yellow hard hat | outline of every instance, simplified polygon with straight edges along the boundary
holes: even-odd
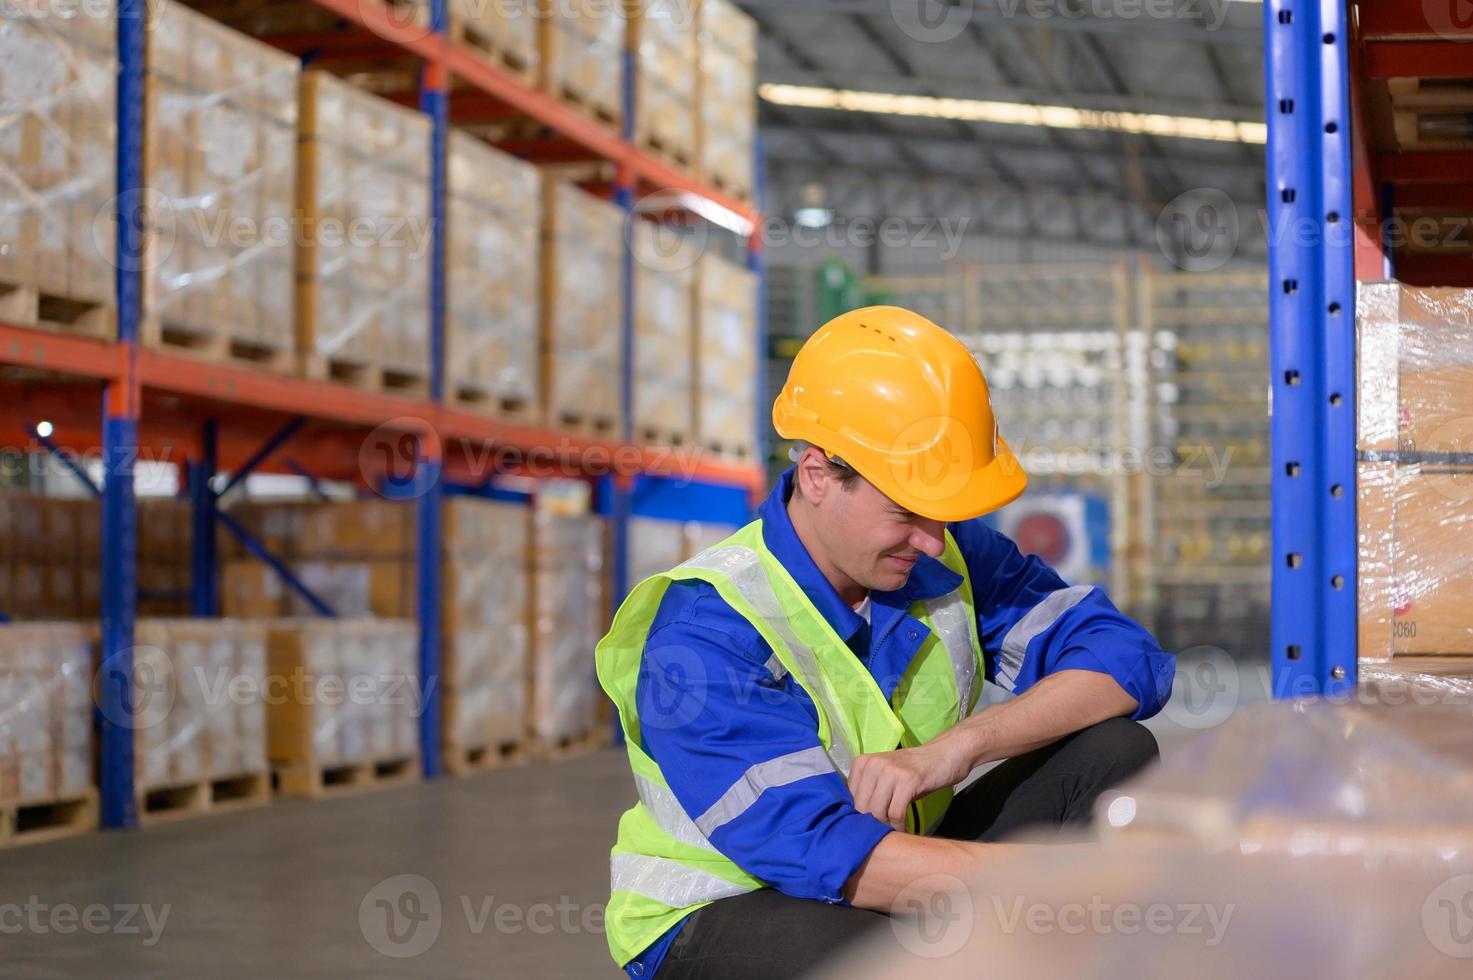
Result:
[[[1019,497],[1028,480],[1019,462],[998,433],[985,378],[974,357],[958,339],[925,317],[899,307],[875,306],[844,313],[818,329],[801,347],[773,407],[773,425],[783,438],[809,442],[852,467],[892,501],[921,516],[943,521],[965,520],[996,510]]]

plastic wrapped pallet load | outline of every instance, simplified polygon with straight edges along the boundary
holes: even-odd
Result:
[[[545,15],[539,17],[539,46],[541,54],[541,85],[544,91],[607,123],[616,124],[623,118],[625,75],[626,20],[624,2],[604,2],[549,3]],[[536,0],[529,0],[529,8]]]
[[[618,313],[623,304],[624,212],[613,204],[595,197],[567,183],[551,181],[546,183],[543,240],[543,373],[548,423],[606,437],[617,437],[622,425],[621,386],[623,356]]]
[[[546,758],[572,747],[601,744],[610,731],[601,718],[601,698],[595,674],[594,649],[607,627],[605,568],[606,526],[602,518],[587,514],[558,514],[540,506],[534,508],[531,563],[534,612],[529,714],[534,753]]]
[[[308,71],[301,75],[299,121],[297,202],[301,223],[297,256],[296,327],[299,352],[308,377],[337,380],[372,389],[390,389],[421,397],[429,392],[429,271],[430,267],[429,154],[431,123],[427,116],[362,91],[326,72]]]
[[[711,184],[737,198],[751,200],[755,184],[753,177],[755,162],[757,30],[755,22],[728,0],[702,0],[700,7],[699,127],[698,131],[700,171]]]
[[[755,459],[756,431],[755,380],[757,368],[757,283],[755,274],[716,255],[705,255],[698,262],[696,293],[696,402],[697,440],[701,447],[726,459],[750,462]]]
[[[76,5],[70,16],[60,16],[46,4],[7,4],[0,8],[0,172],[7,177],[6,206],[0,210],[0,319],[20,325],[41,325],[102,338],[115,336],[115,221],[110,205],[115,196],[116,32],[113,2]]]
[[[697,47],[698,5],[675,2],[628,2],[628,44],[633,55],[635,142],[686,168],[696,164],[697,132],[696,96],[698,89],[699,60]]]
[[[1473,674],[1473,557],[1462,544],[1473,521],[1473,457],[1467,452],[1473,424],[1473,290],[1413,287],[1386,282],[1360,284],[1357,300],[1358,354],[1358,399],[1359,644],[1361,662],[1399,661],[1411,658],[1461,659],[1462,671]]]
[[[93,652],[92,627],[81,624],[35,622],[0,624],[0,845],[96,827],[97,806],[92,777],[93,742],[91,681]],[[16,816],[36,809],[45,821],[34,832]]]
[[[145,179],[153,199],[145,238],[143,339],[150,344],[196,351],[213,359],[244,361],[287,373],[296,367],[292,298],[296,280],[294,223],[299,59],[237,32],[172,0],[150,5],[152,21],[147,56]]]
[[[528,572],[530,511],[524,504],[456,497],[445,502],[442,558],[442,688],[444,696],[443,721],[446,769],[454,773],[470,772],[522,759],[527,738],[527,685],[530,639],[530,593]]]
[[[424,694],[418,682],[417,626],[408,620],[308,618],[270,622],[267,629],[268,673],[272,684],[281,687],[269,702],[268,753],[282,794],[319,797],[342,790],[389,786],[414,781],[419,777],[419,720]]]
[[[634,259],[633,424],[636,440],[654,445],[687,446],[693,441],[695,424],[693,399],[694,315],[694,272],[676,232],[643,220],[632,223]]]
[[[240,619],[138,619],[133,652],[134,691],[134,782],[140,821],[148,822],[270,802],[272,792],[265,744],[265,631],[263,625]]]
[[[541,421],[538,270],[539,224],[542,179],[537,167],[500,152],[464,132],[449,134],[447,167],[446,370],[447,394],[450,399],[500,417],[529,422]]]
[[[626,538],[628,553],[627,564],[627,579],[631,588],[651,576],[675,567],[687,558],[684,522],[642,517],[631,517],[627,524]]]

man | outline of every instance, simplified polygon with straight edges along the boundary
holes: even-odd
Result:
[[[625,601],[596,654],[600,681],[619,710],[640,800],[620,821],[605,928],[614,959],[634,978],[797,976],[875,925],[902,895],[914,901],[931,873],[974,876],[1009,846],[995,842],[1018,829],[1083,823],[1098,795],[1157,757],[1154,737],[1136,721],[1158,712],[1170,693],[1174,661],[1097,589],[1067,584],[977,518],[1018,498],[1027,479],[997,430],[983,373],[964,345],[936,324],[898,307],[874,307],[846,313],[820,328],[802,347],[772,411],[776,430],[802,447],[751,525],[675,569],[642,582]],[[1019,696],[973,714],[984,677]],[[977,765],[1007,759],[954,797],[953,790]]]

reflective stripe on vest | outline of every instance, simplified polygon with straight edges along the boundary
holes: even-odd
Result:
[[[611,885],[613,891],[625,891],[641,895],[674,908],[680,908],[746,893],[750,889],[705,871],[689,867],[674,860],[631,853],[618,853],[611,856]]]
[[[811,776],[835,772],[834,766],[820,745],[753,765],[704,813],[694,821],[697,828],[707,835],[739,816],[749,808],[766,789],[783,786]]]
[[[1025,657],[1027,647],[1032,640],[1053,626],[1064,613],[1083,599],[1094,587],[1086,585],[1076,585],[1052,592],[1037,604],[1012,626],[1002,641],[996,676],[998,683],[1012,692]]]
[[[836,731],[829,754],[834,766],[847,778],[853,762],[853,747],[857,747],[859,741],[846,727],[843,715],[828,697],[815,653],[792,629],[754,549],[738,545],[717,545],[687,560],[686,566],[707,569],[726,576],[742,597],[789,649],[803,673],[806,686],[825,712]]]
[[[662,830],[680,842],[715,851],[714,847],[690,818],[671,790],[636,773],[635,782],[639,797],[644,806],[650,810]]]
[[[967,717],[976,678],[977,666],[973,636],[975,626],[958,589],[946,595],[924,603],[928,616],[946,649],[953,668],[959,700],[958,721]]]

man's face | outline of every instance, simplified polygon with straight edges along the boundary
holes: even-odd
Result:
[[[944,523],[913,514],[891,501],[865,480],[859,478],[847,490],[831,482],[814,508],[814,525],[829,561],[836,569],[866,589],[892,592],[905,584],[916,561],[922,553],[938,558],[944,549]]]

